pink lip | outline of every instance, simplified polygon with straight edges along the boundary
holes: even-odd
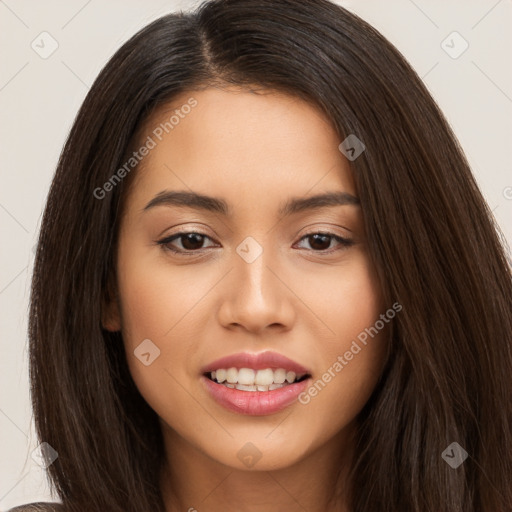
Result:
[[[299,394],[303,392],[310,383],[311,378],[270,391],[244,391],[226,387],[222,384],[218,384],[207,377],[203,375],[201,381],[211,396],[221,405],[234,412],[250,415],[263,415],[275,413],[295,402]]]
[[[246,352],[235,354],[218,359],[202,368],[202,374],[201,381],[211,396],[221,405],[234,412],[250,415],[263,415],[275,413],[295,402],[299,394],[304,391],[309,384],[310,378],[270,391],[245,391],[231,388],[213,381],[204,374],[222,368],[226,369],[234,367],[239,368],[251,368],[256,370],[269,368],[274,369],[282,368],[288,371],[292,371],[298,374],[307,374],[311,375],[311,371],[298,363],[276,352],[266,351],[258,354]]]
[[[298,374],[306,373],[311,374],[310,370],[277,352],[267,351],[262,353],[254,354],[247,352],[239,353],[227,356],[216,360],[205,366],[200,372],[204,374],[222,368],[226,369],[234,367],[239,368],[251,368],[256,370],[269,368],[274,369],[282,368],[288,371],[292,371]]]

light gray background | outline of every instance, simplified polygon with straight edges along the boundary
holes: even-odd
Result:
[[[33,250],[48,188],[63,144],[78,109],[95,77],[117,48],[140,28],[165,13],[194,6],[199,2],[152,0],[88,0],[56,1],[0,0],[0,38],[2,46],[0,77],[1,140],[0,193],[1,262],[0,269],[0,444],[0,511],[18,504],[40,500],[52,501],[43,470],[30,456],[37,445],[33,429],[28,387],[26,324]],[[423,0],[347,0],[338,2],[368,21],[397,46],[421,76],[448,119],[465,150],[484,195],[508,241],[512,242],[512,177],[511,173],[512,95],[512,73],[510,65],[512,0],[431,1]],[[468,49],[454,60],[440,45],[455,30],[469,43]],[[45,60],[31,48],[32,41],[42,46],[40,34],[46,30],[58,43],[58,49]],[[445,41],[453,54],[461,49],[463,41],[452,36]]]

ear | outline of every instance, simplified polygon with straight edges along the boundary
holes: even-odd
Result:
[[[117,288],[112,275],[108,281],[108,283],[103,295],[101,307],[101,322],[104,329],[112,332],[121,331],[121,319]]]

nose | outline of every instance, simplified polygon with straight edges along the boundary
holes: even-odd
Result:
[[[254,261],[245,259],[236,252],[233,256],[233,268],[224,284],[221,306],[218,313],[220,325],[230,329],[242,329],[259,335],[267,329],[285,331],[291,328],[295,319],[296,312],[293,306],[293,293],[289,287],[288,280],[280,268],[274,255],[271,251],[264,250]]]

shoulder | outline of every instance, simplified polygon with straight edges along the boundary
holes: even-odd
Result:
[[[17,506],[13,508],[8,510],[7,512],[64,512],[64,507],[61,503],[43,502],[37,502],[29,504]]]

